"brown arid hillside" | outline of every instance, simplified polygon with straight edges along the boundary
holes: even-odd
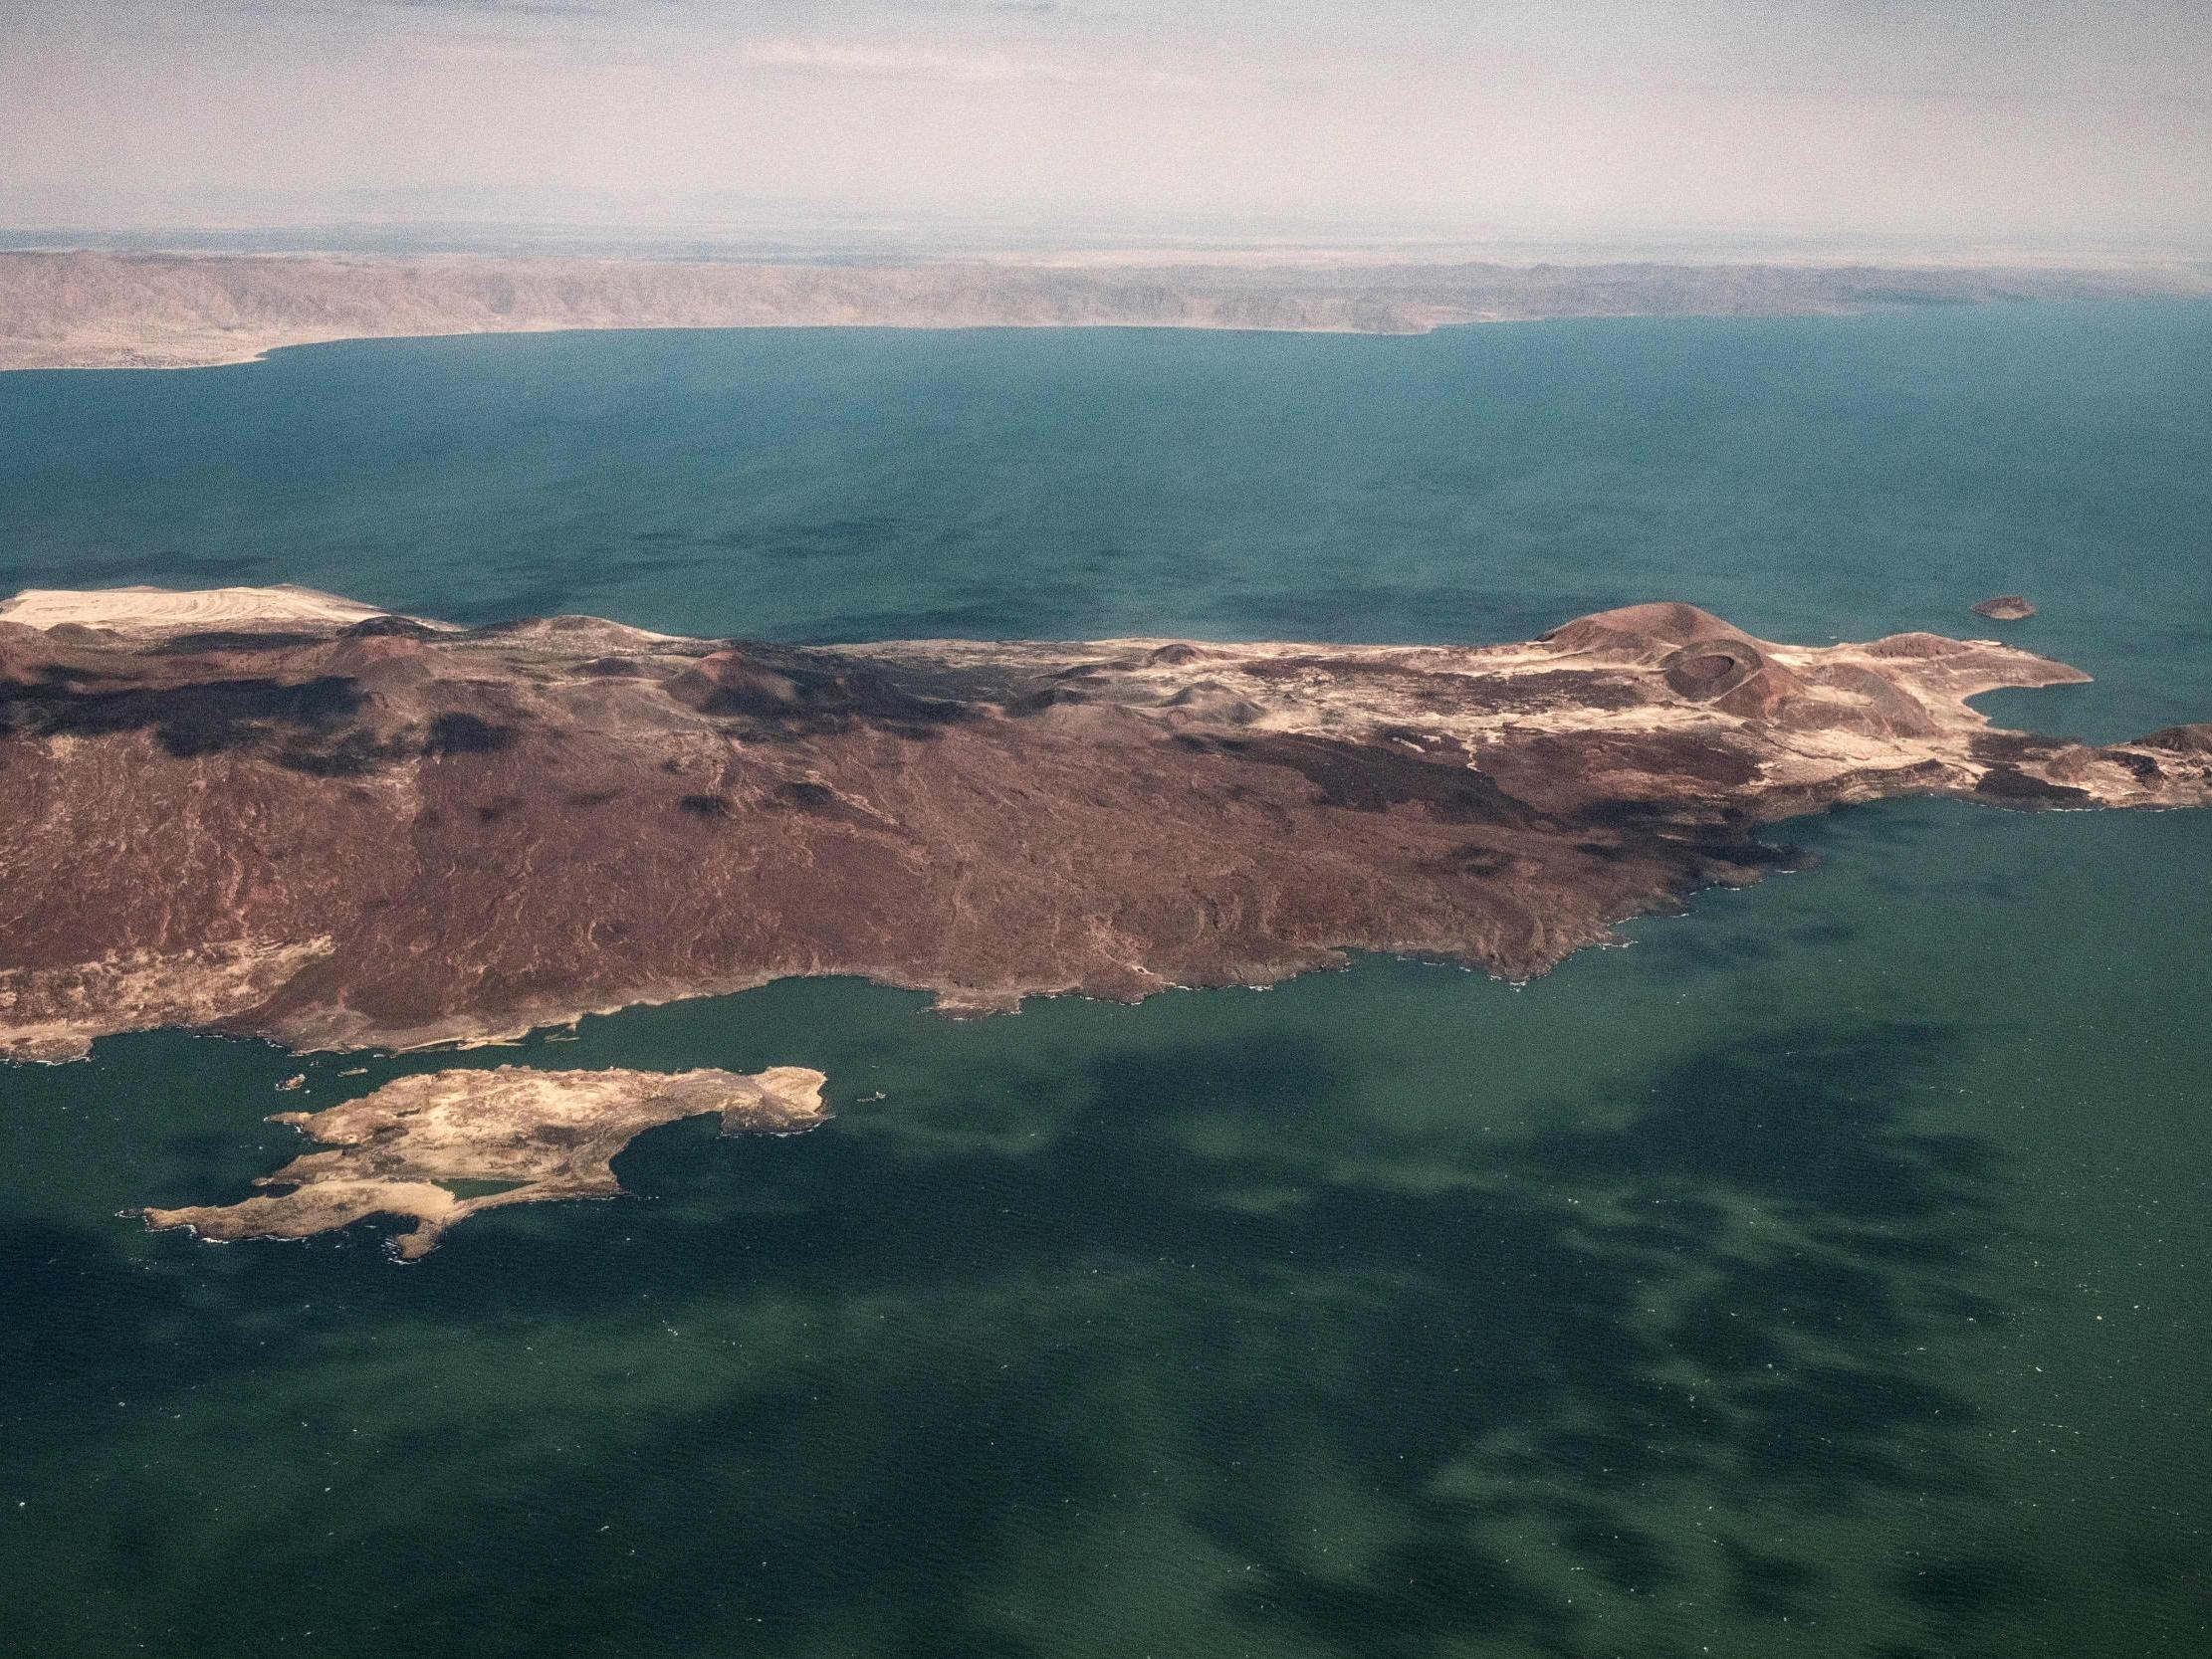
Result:
[[[1458,323],[1577,316],[1836,313],[1898,306],[2212,294],[2212,269],[2182,264],[2075,270],[1936,266],[1358,264],[761,264],[536,257],[255,256],[0,252],[0,368],[196,366],[248,360],[279,346],[351,338],[609,328],[800,326],[1133,326],[1408,333]]]
[[[1441,958],[1525,978],[1703,885],[1748,883],[1788,858],[1761,827],[1838,804],[1900,795],[1945,795],[2013,807],[2184,807],[2212,796],[2212,726],[2183,726],[2102,748],[1991,727],[1967,701],[1989,690],[2081,681],[2079,671],[2008,645],[1915,633],[1821,648],[1763,642],[1690,605],[1650,604],[1583,617],[1526,644],[1465,648],[1129,640],[1052,644],[930,641],[815,648],[674,638],[579,616],[453,629],[293,588],[25,594],[0,610],[0,1056],[66,1060],[103,1035],[174,1024],[262,1035],[303,1050],[488,1040],[629,1004],[739,991],[780,977],[844,973],[933,992],[949,1013],[1009,1010],[1036,993],[1137,999],[1181,985],[1266,984],[1366,949]]]

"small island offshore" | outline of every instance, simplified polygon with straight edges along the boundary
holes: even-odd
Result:
[[[1844,802],[1930,793],[2016,806],[2196,806],[2212,795],[2212,726],[2182,726],[2103,748],[1991,728],[1966,701],[1984,690],[2082,681],[2079,671],[2009,646],[1916,633],[1819,649],[1770,644],[1686,604],[1647,604],[1581,618],[1523,645],[1443,648],[1122,640],[1067,644],[937,641],[817,648],[676,638],[581,616],[465,629],[284,588],[30,590],[0,606],[0,1059],[67,1061],[105,1035],[174,1025],[259,1035],[305,1051],[487,1042],[626,1005],[737,991],[789,975],[849,974],[930,991],[953,1014],[1012,1010],[1034,993],[1137,999],[1179,985],[1266,984],[1364,949],[1425,955],[1526,978],[1702,885],[1749,883],[1790,856],[1756,837],[1761,826]],[[825,1119],[819,1071],[788,1065],[759,1074],[460,1069],[404,1078],[327,1111],[279,1115],[319,1142],[239,1202],[136,1212],[211,1240],[312,1237],[381,1214],[413,1223],[389,1247],[413,1261],[471,1213],[517,1203],[620,1194],[610,1161],[643,1130],[712,1112],[729,1132],[798,1133]]]
[[[283,1189],[228,1205],[140,1211],[153,1228],[183,1227],[208,1240],[310,1237],[377,1215],[411,1218],[415,1226],[391,1239],[391,1254],[408,1262],[429,1253],[446,1230],[476,1212],[517,1203],[619,1196],[610,1160],[643,1131],[689,1118],[717,1114],[724,1134],[800,1134],[827,1119],[818,1070],[781,1066],[750,1077],[712,1069],[666,1074],[626,1070],[548,1072],[505,1066],[492,1070],[453,1070],[398,1079],[360,1099],[317,1113],[282,1113],[270,1121],[292,1125],[332,1149],[306,1153],[255,1185]]]
[[[1987,690],[2082,681],[2081,672],[2014,647],[1914,633],[1819,649],[1762,642],[1687,604],[1648,604],[1576,619],[1529,643],[1479,648],[1123,641],[1062,644],[932,641],[815,648],[674,638],[587,617],[554,617],[463,630],[297,589],[30,591],[0,606],[0,1056],[66,1061],[105,1035],[172,1025],[259,1035],[298,1049],[400,1048],[506,1038],[601,1009],[737,991],[789,975],[849,974],[933,992],[947,1012],[1009,1010],[1036,993],[1136,999],[1179,985],[1266,984],[1367,949],[1446,959],[1525,979],[1703,885],[1749,883],[1787,858],[1759,830],[1837,804],[1914,793],[2025,807],[2200,806],[2212,793],[2212,726],[2181,726],[2103,748],[1991,727],[1966,700]]]

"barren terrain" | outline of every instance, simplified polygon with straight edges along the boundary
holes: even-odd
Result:
[[[188,1228],[207,1240],[310,1237],[379,1214],[411,1219],[416,1225],[390,1242],[400,1260],[420,1259],[453,1225],[482,1210],[519,1203],[617,1196],[622,1192],[610,1162],[638,1134],[661,1125],[711,1113],[721,1116],[723,1133],[792,1134],[813,1128],[828,1117],[820,1098],[821,1072],[785,1066],[749,1076],[708,1069],[669,1074],[624,1070],[550,1072],[502,1066],[493,1070],[453,1070],[399,1079],[357,1100],[315,1113],[285,1113],[270,1120],[292,1125],[329,1148],[305,1153],[255,1185],[282,1189],[232,1204],[142,1211],[149,1226]]]
[[[101,619],[0,626],[0,1055],[65,1060],[104,1035],[172,1024],[260,1034],[305,1050],[493,1040],[622,1005],[738,991],[778,977],[846,973],[930,991],[953,1013],[1008,1009],[1041,992],[1135,999],[1177,985],[1263,984],[1367,950],[1436,956],[1522,979],[1704,884],[1750,882],[1789,856],[1758,836],[1762,826],[1844,802],[1921,793],[2020,807],[2200,806],[2212,790],[2212,726],[2182,726],[2104,748],[1991,728],[1967,698],[2087,677],[2024,649],[1917,633],[1825,648],[1766,643],[1686,604],[1650,604],[1579,618],[1530,643],[1468,649],[1128,640],[1060,644],[935,641],[820,648],[677,639],[586,617],[553,617],[465,631],[374,613],[354,621],[282,588],[208,600],[153,592],[19,605],[13,615]]]
[[[197,366],[250,360],[276,347],[350,338],[644,327],[870,326],[924,327],[1100,325],[1411,333],[1456,323],[1576,316],[1839,313],[1901,306],[2212,294],[2212,268],[2180,262],[2076,268],[1935,265],[1269,263],[1124,265],[959,261],[895,264],[779,264],[554,257],[164,254],[0,252],[0,369]]]

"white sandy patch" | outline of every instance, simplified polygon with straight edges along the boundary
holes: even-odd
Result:
[[[0,619],[45,630],[70,623],[143,635],[221,630],[277,630],[303,624],[346,625],[386,613],[371,606],[302,586],[286,584],[262,587],[236,586],[197,590],[175,590],[143,585],[91,590],[27,589],[0,604]]]

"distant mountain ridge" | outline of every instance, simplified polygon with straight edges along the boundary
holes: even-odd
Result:
[[[795,326],[1136,326],[1406,334],[1457,323],[1581,316],[1837,314],[1897,306],[2212,295],[2212,269],[2185,263],[2088,269],[1893,265],[1666,264],[1291,264],[1058,265],[1050,263],[763,264],[557,257],[143,254],[0,251],[0,369],[200,366],[250,360],[276,347],[340,339],[582,329]]]

